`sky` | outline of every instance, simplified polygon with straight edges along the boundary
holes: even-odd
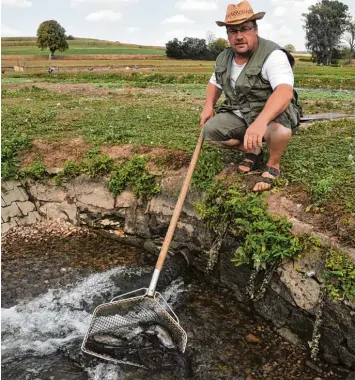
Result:
[[[75,37],[82,37],[146,45],[165,46],[165,43],[174,38],[181,40],[185,37],[207,38],[211,33],[217,38],[226,38],[225,27],[219,27],[215,24],[216,20],[224,20],[227,5],[234,2],[227,0],[1,0],[1,36],[35,36],[38,27],[41,22],[53,19],[59,22],[67,32]],[[309,6],[315,4],[318,0],[249,0],[254,12],[266,12],[264,18],[258,22],[260,36],[274,41],[282,46],[290,43],[294,45],[297,51],[305,51],[305,33],[303,29],[302,13],[307,12]],[[340,0],[348,5],[350,13],[355,16],[355,0]]]

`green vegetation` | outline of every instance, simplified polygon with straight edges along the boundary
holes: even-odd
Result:
[[[19,169],[19,161],[18,156],[21,151],[27,148],[30,148],[31,144],[27,136],[22,134],[14,134],[11,130],[7,134],[2,136],[1,145],[1,175],[3,179],[7,179],[16,177]]]
[[[100,154],[100,150],[98,150],[88,152],[82,160],[78,162],[71,160],[66,161],[61,172],[55,178],[57,183],[60,184],[63,179],[71,179],[76,177],[82,174],[86,174],[90,178],[96,178],[101,177],[109,173],[113,170],[114,164],[114,160],[108,156]]]
[[[25,167],[19,174],[20,177],[28,177],[35,180],[40,180],[46,177],[47,173],[46,167],[44,165],[41,159],[37,158],[32,164],[32,165]]]
[[[132,48],[120,47],[112,46],[114,47],[106,46],[108,47],[69,47],[69,49],[65,51],[60,53],[60,55],[75,55],[98,54],[120,54],[143,55],[165,55],[165,51],[157,49]],[[47,55],[48,57],[48,52],[39,50],[34,50],[31,48],[6,49],[6,48],[1,51],[1,55]]]
[[[156,182],[156,177],[148,172],[147,162],[147,158],[135,155],[123,165],[117,165],[113,172],[109,181],[109,190],[115,195],[117,195],[127,188],[131,188],[137,197],[145,199],[150,197],[160,192],[160,189]]]
[[[186,61],[181,64],[174,62],[173,65],[169,61],[165,61],[170,64],[163,66],[159,72],[90,72],[64,72],[55,73],[50,76],[45,72],[35,73],[9,73],[7,77],[14,78],[25,78],[30,77],[36,80],[42,80],[50,82],[83,83],[104,83],[120,81],[153,84],[179,84],[183,83],[200,84],[206,85],[213,69],[213,64],[204,64],[200,67],[195,63],[191,65],[190,72],[186,72]],[[295,87],[315,88],[354,89],[355,85],[354,68],[350,67],[334,68],[336,67],[322,67],[304,65],[295,67]],[[199,72],[191,72],[193,67],[197,68]]]
[[[102,155],[98,149],[94,149],[86,154],[85,158],[79,162],[72,160],[68,160],[64,165],[63,169],[55,178],[56,183],[60,185],[64,179],[72,179],[82,174],[86,174],[91,178],[96,178],[109,174],[110,178],[108,184],[109,189],[115,196],[119,194],[124,190],[130,188],[138,198],[147,199],[161,191],[157,183],[156,176],[149,173],[147,163],[149,158],[136,155],[122,164],[114,165],[113,159],[105,155]]]
[[[186,71],[178,73],[158,71],[106,72],[80,72],[56,73],[50,76],[44,73],[5,74],[3,79],[2,104],[2,124],[3,144],[11,146],[11,159],[4,149],[3,175],[15,177],[17,172],[16,157],[30,145],[10,142],[16,130],[16,136],[22,136],[28,143],[34,139],[49,141],[61,141],[80,137],[100,150],[100,146],[127,144],[139,147],[163,147],[191,153],[195,146],[199,132],[199,117],[204,103],[206,84],[212,68],[201,61],[201,72],[193,73],[183,61],[180,68]],[[312,216],[316,212],[324,222],[323,226],[340,236],[343,242],[354,244],[355,226],[353,222],[355,206],[354,161],[355,119],[314,123],[310,129],[300,131],[292,139],[282,160],[283,182],[278,184],[282,191],[294,197],[301,187],[306,196],[301,201]],[[337,112],[352,113],[355,106],[353,92],[315,89],[301,89],[299,93],[305,114],[319,112]],[[193,180],[193,186],[201,190],[207,190],[216,173],[222,168],[222,163],[239,161],[238,152],[211,150],[206,143],[204,152],[201,156]],[[87,164],[69,162],[64,165],[63,178],[71,178],[85,171],[91,176],[111,174],[113,169],[112,163],[108,158],[96,157],[94,151],[86,158]],[[299,76],[316,79],[323,83],[323,77],[340,75],[350,84],[354,68],[317,67],[310,65],[301,65],[295,68]],[[237,176],[236,182],[245,184],[255,180],[253,176],[245,177]],[[119,175],[115,183],[116,190],[122,187],[122,179]],[[194,63],[193,69],[200,67]]]
[[[325,274],[325,282],[327,291],[330,296],[336,300],[345,300],[343,299],[352,300],[355,298],[355,264],[343,253],[334,250],[330,250],[327,255],[326,259]]]
[[[340,205],[338,212],[354,212],[355,208],[355,169],[354,158],[355,136],[355,120],[349,119],[347,120],[336,120],[328,122],[323,122],[315,123],[311,128],[300,131],[298,135],[294,136],[283,158],[283,167],[286,178],[293,184],[303,184],[308,187],[314,204],[326,208],[329,203]]]
[[[69,49],[60,53],[59,55],[74,55],[97,54],[127,54],[152,55],[165,56],[165,49],[161,48],[128,44],[122,44],[118,42],[105,41],[101,40],[87,39],[78,38],[73,40],[68,40]],[[36,38],[2,38],[2,48],[1,55],[48,55],[48,51],[40,51],[36,45]]]
[[[205,191],[209,189],[214,181],[216,175],[222,170],[224,166],[222,160],[220,151],[204,151],[200,156],[192,178],[192,187],[197,189],[201,191]]]
[[[112,168],[113,170],[114,160],[106,155],[102,155],[98,153],[94,154],[89,154],[80,163],[81,172],[89,176],[89,178],[94,178],[101,177],[111,172]]]
[[[241,246],[237,249],[232,260],[237,266],[245,263],[252,264],[255,270],[266,269],[268,265],[280,263],[284,259],[289,259],[299,254],[302,250],[302,246],[298,238],[293,236],[290,231],[292,224],[285,219],[281,218],[274,218],[268,213],[266,204],[263,200],[263,197],[258,194],[252,193],[243,193],[238,185],[234,185],[230,186],[226,183],[218,182],[213,186],[209,188],[204,202],[197,204],[196,208],[200,216],[204,218],[208,226],[217,232],[227,228],[230,233],[239,238],[242,242]]]

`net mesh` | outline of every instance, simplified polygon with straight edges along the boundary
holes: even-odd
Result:
[[[161,295],[155,297],[141,296],[112,302],[98,306],[94,313],[87,333],[82,346],[83,351],[107,360],[112,360],[116,362],[134,365],[141,366],[141,352],[151,348],[140,340],[138,343],[138,336],[146,327],[153,326],[161,326],[167,331],[172,341],[174,346],[179,352],[183,353],[186,347],[187,337],[185,332]],[[117,338],[113,347],[109,342],[99,346],[95,340],[98,336],[103,337],[112,336]],[[122,345],[117,344],[118,339],[122,339]]]

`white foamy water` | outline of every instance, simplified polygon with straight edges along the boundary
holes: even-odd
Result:
[[[126,379],[124,374],[117,365],[113,364],[107,364],[101,363],[95,367],[86,369],[87,374],[88,372],[89,380],[122,380]]]
[[[107,302],[114,296],[120,293],[120,289],[114,284],[113,277],[119,277],[125,275],[140,276],[148,270],[119,267],[103,273],[93,274],[75,286],[52,290],[26,303],[22,303],[8,309],[2,308],[2,355],[3,359],[20,356],[25,353],[34,356],[44,356],[54,353],[60,348],[65,346],[75,339],[83,338],[89,325],[92,314],[84,311],[84,305],[93,305],[95,301]],[[180,293],[185,291],[183,279],[177,279],[161,293],[170,306],[174,306]],[[119,373],[115,374],[111,367],[97,366],[90,375],[93,380],[97,379],[120,380]],[[100,371],[108,371],[106,377],[100,377]],[[134,281],[132,281],[132,290],[134,290]]]
[[[36,356],[47,355],[56,351],[59,347],[64,346],[73,340],[84,336],[89,325],[91,314],[84,310],[84,303],[91,305],[98,296],[106,302],[120,291],[113,282],[112,277],[130,273],[138,275],[142,273],[142,270],[133,270],[128,268],[118,267],[104,273],[95,274],[90,276],[75,286],[50,291],[28,302],[6,309],[2,308],[2,352],[3,358],[16,354],[28,352]]]

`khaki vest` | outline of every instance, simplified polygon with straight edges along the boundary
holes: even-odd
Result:
[[[269,82],[264,79],[261,75],[263,65],[268,56],[274,51],[280,49],[286,53],[292,67],[294,63],[294,59],[292,55],[273,42],[259,37],[259,43],[257,49],[250,58],[244,67],[238,78],[234,90],[231,86],[230,80],[231,72],[231,67],[234,54],[231,48],[226,49],[216,58],[215,70],[216,80],[222,87],[226,98],[222,105],[217,108],[217,113],[238,110],[240,111],[249,126],[256,119],[264,107],[266,102],[273,91]],[[294,96],[292,101],[284,112],[277,116],[274,120],[289,128],[294,129],[299,125],[300,113],[297,94],[294,90]]]

